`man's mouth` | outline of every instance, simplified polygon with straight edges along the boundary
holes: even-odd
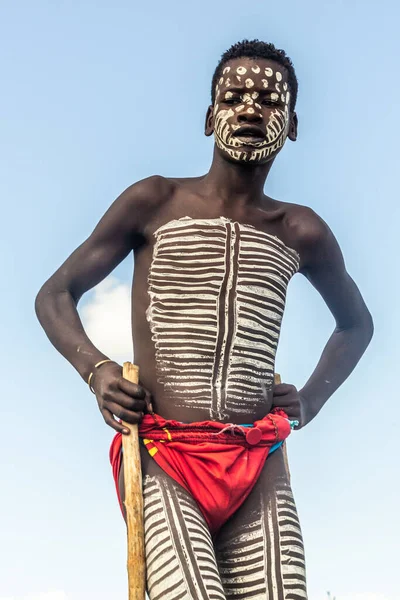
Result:
[[[261,129],[257,127],[253,126],[243,126],[236,130],[234,134],[235,137],[239,138],[244,141],[260,142],[264,141],[266,137],[266,133]]]

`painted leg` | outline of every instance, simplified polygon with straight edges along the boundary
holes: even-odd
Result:
[[[155,462],[146,458],[143,465],[144,479],[143,483],[145,540],[147,579],[147,587],[150,600],[226,600],[217,566],[212,539],[207,525],[194,499],[180,486],[163,472]]]
[[[249,598],[256,600],[307,600],[304,551],[301,530],[291,489],[285,471],[282,452],[278,451],[269,457],[257,483],[246,501],[222,529],[216,541],[217,557],[221,577],[227,600],[243,600]]]

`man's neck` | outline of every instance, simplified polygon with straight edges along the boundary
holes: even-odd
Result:
[[[263,189],[266,180],[273,163],[273,160],[261,165],[253,165],[230,162],[221,157],[217,150],[215,150],[211,167],[207,175],[203,178],[202,183],[205,188],[207,195],[230,205],[235,204],[244,206],[260,204],[264,196]]]

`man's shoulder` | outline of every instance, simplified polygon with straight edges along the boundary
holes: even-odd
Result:
[[[119,197],[116,201],[121,208],[120,214],[123,219],[127,219],[128,222],[133,220],[135,229],[143,232],[156,213],[173,197],[175,191],[176,185],[173,180],[167,178],[159,175],[154,175],[138,181],[129,186]]]
[[[283,212],[283,224],[285,232],[285,236],[288,241],[290,246],[296,249],[301,258],[301,265],[300,270],[304,272],[318,264],[327,264],[333,260],[340,261],[341,253],[339,246],[331,230],[325,221],[312,209],[308,206],[281,202],[280,204]]]
[[[279,202],[284,212],[283,223],[287,234],[295,245],[301,249],[314,247],[322,242],[329,234],[329,228],[325,221],[312,209],[305,205],[283,202]]]
[[[176,184],[174,184],[173,180],[159,175],[152,175],[129,186],[124,193],[131,201],[138,202],[142,201],[149,202],[156,204],[169,198],[173,192]]]

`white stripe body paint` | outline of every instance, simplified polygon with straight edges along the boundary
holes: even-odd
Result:
[[[249,521],[227,535],[222,544],[217,545],[217,558],[222,581],[227,600],[252,598],[252,600],[307,600],[304,551],[300,526],[292,494],[290,488],[276,489],[276,498],[271,497],[267,500],[260,494],[259,510],[249,515]]]
[[[287,285],[299,266],[299,256],[278,238],[253,227],[221,217],[217,219],[195,219],[185,217],[166,223],[155,232],[156,241],[148,279],[150,303],[146,313],[155,346],[157,379],[164,387],[165,397],[178,406],[190,407],[204,410],[211,419],[223,420],[234,414],[245,413],[264,404],[266,392],[272,387],[275,357],[285,303]]]
[[[150,600],[226,600],[219,574],[210,533],[203,517],[196,503],[191,496],[176,483],[164,477],[154,477],[146,476],[144,480],[144,515],[147,588]]]

